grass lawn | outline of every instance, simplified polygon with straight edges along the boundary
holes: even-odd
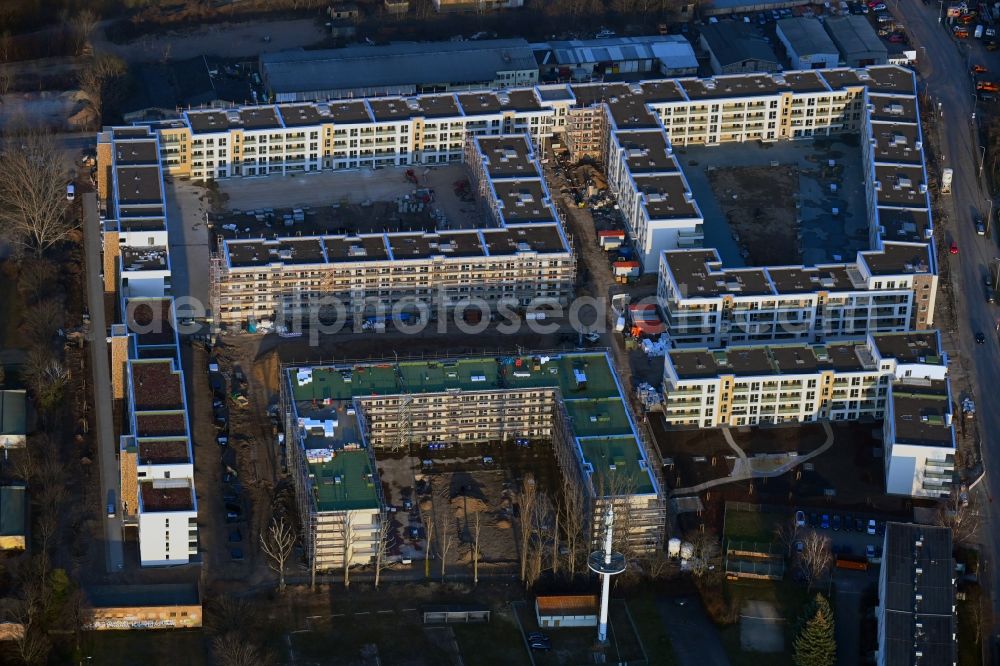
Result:
[[[655,598],[651,593],[628,600],[628,607],[649,659],[650,666],[677,666],[677,661],[671,643],[663,624],[663,620],[657,607]]]
[[[391,621],[374,618],[370,615],[350,615],[313,622],[313,630],[299,630],[290,634],[273,637],[271,646],[274,651],[287,660],[293,655],[296,661],[327,663],[331,655],[331,646],[336,646],[337,653],[346,661],[360,658],[364,647],[373,644],[377,646],[378,655],[383,664],[403,663],[419,654],[427,664],[448,663],[451,659],[444,651],[428,639],[424,631],[418,613],[386,615]]]
[[[109,666],[150,666],[154,664],[164,664],[175,663],[187,666],[209,666],[208,651],[208,639],[202,630],[168,630],[158,631],[149,631],[101,631],[84,633],[83,655],[94,657],[91,663]]]
[[[514,666],[530,664],[521,634],[510,612],[506,611],[492,612],[489,624],[452,625],[464,662],[472,666],[505,666],[509,664]]]
[[[791,647],[794,637],[794,629],[803,608],[815,592],[810,592],[804,587],[790,580],[773,581],[757,580],[725,581],[728,595],[737,609],[741,609],[746,601],[766,601],[772,603],[784,619],[785,653],[767,653],[767,654],[743,651],[741,646],[739,622],[720,629],[723,645],[733,666],[759,666],[762,659],[766,659],[769,666],[792,666]]]
[[[724,538],[732,540],[762,542],[771,543],[774,539],[775,528],[785,523],[790,518],[781,514],[762,512],[727,510],[725,516],[725,525]]]

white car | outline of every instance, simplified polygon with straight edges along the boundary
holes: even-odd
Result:
[[[874,519],[870,519],[867,524],[867,535],[876,535],[876,522]]]
[[[804,527],[806,524],[806,519],[805,515],[803,511],[800,510],[795,512],[795,527]]]

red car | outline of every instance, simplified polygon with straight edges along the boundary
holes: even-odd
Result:
[[[956,243],[954,242],[953,241],[950,247],[950,254],[956,255],[959,253],[959,249]]]

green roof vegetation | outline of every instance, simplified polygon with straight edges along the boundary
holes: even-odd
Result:
[[[353,366],[312,368],[310,381],[300,385],[298,375],[302,370],[295,368],[287,370],[294,398],[299,403],[323,400],[343,400],[378,395],[438,393],[453,390],[472,392],[538,388],[559,389],[574,433],[580,439],[584,456],[598,474],[613,464],[636,477],[639,493],[655,492],[649,473],[639,468],[640,449],[612,368],[605,354],[570,353],[548,357],[532,355],[493,358],[489,357],[357,364]],[[330,463],[310,463],[310,470],[316,475],[317,495],[320,511],[375,506],[375,489],[366,486],[371,471],[365,452],[339,452]],[[302,416],[309,412],[308,408],[300,404]]]
[[[632,435],[632,430],[622,400],[609,398],[593,400],[586,399],[565,401],[565,408],[572,421],[573,430],[578,437],[606,436],[615,435]]]
[[[640,465],[639,446],[634,436],[619,437],[598,437],[580,438],[580,444],[586,459],[594,468],[595,477],[594,482],[595,489],[600,492],[604,482],[603,475],[612,473],[628,475],[628,491],[638,494],[654,493],[654,489],[648,473]],[[614,479],[608,484],[614,487]]]
[[[389,395],[403,393],[428,393],[456,389],[467,391],[492,390],[503,388],[559,387],[566,399],[621,397],[613,374],[604,354],[565,354],[551,358],[543,364],[538,356],[417,361],[404,361],[399,363],[357,364],[350,368],[320,367],[312,369],[312,381],[299,386],[296,376],[298,369],[288,369],[296,402],[328,399],[341,400],[374,395]],[[578,382],[578,371],[585,380],[583,384]]]
[[[352,510],[378,507],[377,496],[369,456],[365,450],[347,450],[338,452],[328,462],[309,462],[308,467],[313,477],[313,489],[318,511]]]

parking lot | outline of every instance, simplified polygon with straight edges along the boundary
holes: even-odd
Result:
[[[870,546],[874,552],[874,558],[869,558],[872,563],[880,562],[886,520],[883,516],[875,514],[839,512],[815,508],[806,507],[798,509],[804,514],[805,524],[800,530],[802,533],[799,540],[811,531],[818,532],[831,539],[831,549],[834,555],[863,556]]]

